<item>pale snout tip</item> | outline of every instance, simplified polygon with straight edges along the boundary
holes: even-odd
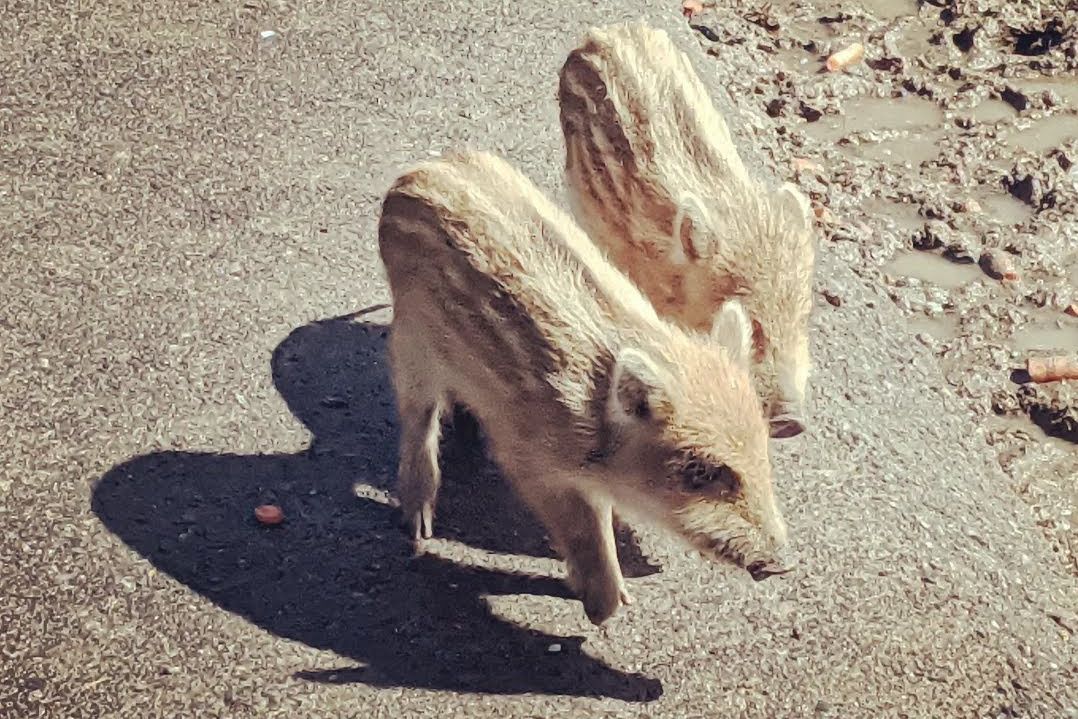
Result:
[[[771,439],[788,439],[796,437],[802,434],[806,428],[804,422],[798,417],[794,415],[781,415],[771,418],[769,425]]]

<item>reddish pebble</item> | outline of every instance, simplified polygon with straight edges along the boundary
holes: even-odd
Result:
[[[284,515],[282,510],[279,506],[273,505],[260,505],[255,510],[255,517],[262,525],[273,525],[280,524],[284,519]]]
[[[702,12],[704,8],[703,3],[699,0],[685,0],[682,4],[682,12],[685,17],[691,20],[693,16]]]
[[[793,158],[791,163],[794,170],[799,172],[801,171],[822,172],[822,167],[817,163],[809,159],[800,157]]]
[[[1064,312],[1069,315],[1073,317],[1078,317],[1078,303],[1072,303],[1065,308]]]
[[[834,215],[824,206],[813,203],[813,210],[815,217],[823,223],[829,224],[835,221]]]

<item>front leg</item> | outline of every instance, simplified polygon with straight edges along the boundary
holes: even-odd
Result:
[[[546,527],[553,541],[554,547],[566,561],[568,572],[568,584],[581,600],[588,618],[593,624],[600,625],[616,613],[619,607],[632,601],[627,591],[617,558],[613,527],[612,507],[605,499],[594,497],[573,488],[547,488],[537,484],[522,491],[525,499]]]

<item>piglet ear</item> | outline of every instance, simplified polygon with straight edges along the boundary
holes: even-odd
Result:
[[[752,324],[740,301],[735,299],[730,299],[724,303],[714,318],[710,336],[726,349],[734,363],[746,369],[749,368],[753,345],[752,334]]]
[[[638,350],[629,348],[623,350],[618,354],[613,368],[607,410],[610,420],[620,423],[646,421],[653,419],[655,409],[665,396],[664,384],[661,371],[648,355]]]
[[[803,230],[811,229],[813,221],[813,214],[810,202],[795,184],[786,181],[774,194],[774,201],[775,205],[787,220]]]
[[[706,229],[710,220],[708,211],[699,197],[691,192],[685,191],[676,199],[677,207],[672,223],[671,250],[668,257],[673,263],[681,265],[696,261],[706,252],[703,243]]]

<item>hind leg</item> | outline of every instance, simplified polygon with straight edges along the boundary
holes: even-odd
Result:
[[[401,506],[403,524],[416,542],[432,537],[434,509],[441,480],[441,474],[438,459],[442,415],[447,404],[442,397],[432,401],[428,398],[424,401],[402,401],[399,406],[401,421],[400,454],[398,473],[398,494]]]
[[[449,406],[445,392],[431,382],[431,367],[416,367],[409,360],[409,353],[402,351],[402,336],[391,337],[391,360],[400,423],[399,456],[397,491],[402,513],[402,523],[416,542],[432,537],[434,509],[441,480],[438,454],[443,415]]]

